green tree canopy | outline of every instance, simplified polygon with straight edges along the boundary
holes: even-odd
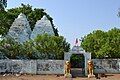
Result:
[[[14,21],[13,17],[15,16],[11,15],[5,11],[0,11],[0,35],[5,35],[8,31],[10,27],[11,26],[13,21]]]
[[[0,58],[3,58],[8,57],[6,58],[13,59],[64,59],[64,52],[68,52],[70,48],[70,44],[66,42],[67,41],[63,38],[65,37],[59,36],[52,36],[45,34],[41,35],[38,35],[36,39],[34,40],[30,40],[22,44],[21,44],[17,42],[13,40],[15,39],[9,38],[8,37],[4,39],[1,41],[0,42],[0,56],[1,54]],[[5,57],[3,57],[4,55]]]
[[[10,38],[5,38],[7,39],[2,39],[4,40],[0,41],[0,51],[1,55],[3,55],[10,59],[16,59],[17,57],[18,56],[22,54],[20,53],[25,53],[22,51],[25,51],[21,48],[24,48],[21,46],[23,45],[16,42],[12,39]]]
[[[35,47],[39,52],[40,54],[44,54],[46,58],[59,59],[64,59],[64,52],[68,52],[70,48],[70,44],[66,42],[66,40],[61,36],[57,37],[59,36],[50,36],[46,34],[42,35],[36,36],[38,37],[34,40],[35,46]]]
[[[107,32],[102,31],[100,30],[94,31],[86,36],[85,36],[83,41],[82,42],[82,47],[88,52],[92,53],[92,58],[103,58],[107,57],[112,58],[120,58],[120,29],[116,28],[114,28],[112,29]]]

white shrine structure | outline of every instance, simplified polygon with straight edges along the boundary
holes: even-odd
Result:
[[[52,25],[48,18],[44,15],[41,19],[42,20],[39,20],[37,21],[33,30],[34,31],[31,30],[29,22],[26,16],[27,15],[25,15],[22,13],[21,12],[19,16],[18,14],[18,16],[14,21],[12,25],[9,30],[8,34],[6,35],[14,39],[16,42],[23,43],[31,39],[33,40],[39,35],[41,35],[47,33],[49,35],[55,35]]]

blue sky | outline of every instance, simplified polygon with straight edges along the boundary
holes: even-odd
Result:
[[[71,45],[74,45],[75,41],[75,38],[79,38],[84,36],[88,34],[94,30],[102,30],[106,31],[114,27],[120,28],[120,18],[117,17],[118,8],[120,8],[120,0],[8,0],[8,4],[7,9],[10,8],[12,8],[20,6],[21,3],[28,4],[29,4],[36,8],[41,8],[46,9],[46,12],[54,19],[54,23],[57,28],[58,26],[59,34],[63,36],[64,36],[69,43],[71,43]]]

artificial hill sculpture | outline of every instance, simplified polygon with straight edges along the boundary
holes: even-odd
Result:
[[[49,35],[55,35],[51,24],[49,20],[48,20],[46,16],[42,16],[44,17],[40,20],[38,20],[32,32],[28,21],[26,17],[22,12],[14,21],[12,25],[9,30],[8,35],[8,36],[12,38],[16,41],[20,43],[26,42],[26,41],[30,39],[34,39],[39,35],[47,33]]]
[[[21,13],[18,17],[18,18],[15,19],[12,25],[9,30],[8,35],[9,36],[12,38],[16,41],[22,43],[30,39],[31,30],[30,27],[29,23],[25,15]]]
[[[53,30],[51,22],[50,22],[46,16],[43,16],[40,21],[39,19],[36,23],[31,35],[31,39],[33,39],[37,37],[37,35],[39,35],[47,33],[49,35],[55,35],[54,31]]]

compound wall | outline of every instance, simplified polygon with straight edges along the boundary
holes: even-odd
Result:
[[[36,74],[64,74],[64,60],[0,60],[0,72],[4,72],[3,73],[5,72],[10,73],[8,72],[17,73],[21,73]]]

